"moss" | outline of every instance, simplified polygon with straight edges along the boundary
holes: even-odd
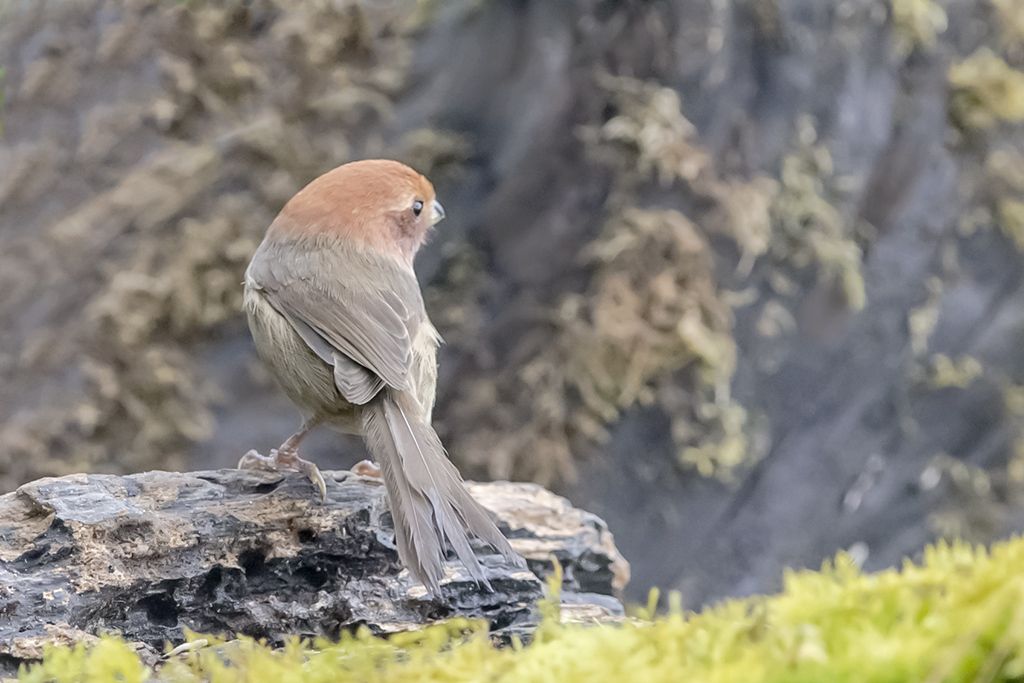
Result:
[[[1024,43],[1024,2],[1020,0],[989,0],[996,11],[1001,38],[1004,45],[1007,49],[1014,50],[1019,49]]]
[[[747,432],[748,414],[745,408],[738,403],[727,399],[720,403],[711,401],[701,406],[700,420],[701,432],[696,434],[691,420],[675,418],[672,424],[674,441],[681,445],[679,457],[683,464],[694,469],[703,476],[717,478],[731,483],[735,481],[739,472],[751,465],[755,460]]]
[[[90,3],[17,14],[27,27],[53,14],[77,15],[82,26],[96,26],[95,36],[75,43],[98,46],[85,59],[79,49],[45,50],[48,62],[26,66],[17,83],[23,87],[27,73],[59,73],[77,83],[79,64],[95,62],[103,70],[139,64],[125,73],[124,98],[82,110],[81,148],[63,160],[50,142],[27,142],[24,163],[13,164],[0,195],[15,208],[38,200],[59,175],[96,179],[96,188],[77,205],[70,201],[29,246],[29,257],[15,250],[0,256],[0,279],[9,295],[0,305],[0,312],[13,316],[29,308],[39,291],[47,291],[47,307],[60,311],[34,329],[5,384],[27,396],[15,418],[0,423],[0,438],[10,447],[0,461],[0,489],[7,490],[35,477],[79,470],[128,471],[181,466],[189,446],[211,434],[217,394],[195,349],[231,331],[239,319],[242,272],[246,261],[277,210],[305,182],[355,153],[348,133],[367,128],[386,117],[408,66],[408,15],[400,6],[372,12],[355,3],[294,4],[275,0],[245,4],[140,2],[113,8],[108,21],[92,22]],[[422,140],[408,142],[420,159],[439,146],[456,156],[458,140]],[[46,109],[45,97],[19,88],[19,106]],[[62,89],[64,80],[37,77],[40,89]],[[374,152],[374,136],[366,134],[361,151]],[[37,385],[52,393],[37,397]]]
[[[997,149],[988,154],[985,160],[985,183],[992,188],[992,194],[996,196],[1005,196],[1013,194],[1024,196],[1024,152],[1015,150]]]
[[[769,251],[776,262],[797,271],[813,269],[819,282],[831,288],[850,310],[861,310],[866,302],[865,286],[862,270],[862,251],[856,240],[856,227],[839,212],[830,196],[830,183],[833,173],[831,156],[826,148],[816,143],[817,135],[809,119],[800,122],[797,150],[782,160],[781,187],[771,207],[773,230]]]
[[[429,129],[424,128],[411,131],[405,134],[397,145],[396,157],[401,159],[437,183],[447,175],[458,174],[463,164],[467,162],[472,155],[473,147],[467,137],[447,130]]]
[[[948,17],[943,7],[934,0],[891,0],[891,15],[897,52],[905,56],[916,49],[932,49],[948,26]]]
[[[983,225],[995,224],[1007,239],[1012,242],[1018,251],[1024,252],[1024,155],[1020,151],[996,148],[985,157],[983,171],[979,174],[974,194],[979,205],[978,209]]]
[[[1003,232],[1014,244],[1018,250],[1024,252],[1024,201],[1014,198],[1004,198],[999,201],[997,206],[998,214],[998,224]]]
[[[607,437],[608,429],[625,412],[639,406],[658,406],[668,417],[681,464],[704,475],[728,479],[753,460],[746,436],[747,412],[729,397],[736,352],[732,332],[732,312],[717,286],[712,249],[706,233],[681,208],[671,208],[645,199],[650,192],[708,193],[722,185],[712,202],[715,212],[741,234],[753,259],[763,252],[769,200],[762,201],[763,183],[731,183],[732,193],[715,179],[711,155],[698,143],[696,130],[683,114],[678,93],[659,84],[599,73],[595,79],[608,98],[604,120],[579,130],[588,155],[613,173],[601,232],[582,248],[579,264],[582,284],[537,308],[537,320],[516,353],[512,366],[475,380],[461,381],[458,399],[445,413],[461,425],[472,425],[467,433],[456,434],[459,453],[479,453],[491,477],[523,476],[546,483],[572,477],[574,453]],[[472,337],[479,324],[479,308],[476,300],[457,307]],[[762,224],[747,231],[740,225],[762,206]],[[472,275],[478,293],[487,284],[485,273]],[[466,290],[456,282],[445,291]],[[740,195],[751,201],[727,203]]]
[[[591,244],[585,257],[598,268],[591,297],[571,305],[577,320],[586,320],[587,330],[575,333],[580,343],[577,389],[595,412],[607,419],[614,419],[619,409],[644,398],[644,387],[661,374],[693,364],[700,379],[713,384],[730,379],[735,365],[735,349],[730,333],[730,310],[716,301],[708,243],[693,223],[678,211],[629,209],[610,220],[602,237]]]
[[[937,455],[921,475],[921,488],[928,490],[942,486],[940,507],[929,516],[929,522],[936,533],[948,538],[958,538],[981,541],[999,536],[1014,527],[1017,513],[1024,501],[1024,386],[1009,380],[995,372],[988,372],[977,380],[989,383],[984,391],[998,391],[1002,398],[1002,410],[1000,415],[1000,432],[1005,440],[998,459],[982,467],[944,454]]]
[[[910,310],[907,317],[907,322],[911,348],[915,357],[921,358],[926,354],[931,336],[938,322],[940,311],[941,296],[943,292],[942,280],[937,277],[931,277],[926,283],[928,294],[926,301],[921,305]]]
[[[841,555],[818,571],[790,571],[779,595],[728,601],[694,615],[673,608],[668,615],[610,626],[559,625],[550,615],[531,645],[495,648],[481,622],[454,621],[385,640],[363,632],[343,637],[340,642],[294,640],[275,650],[246,638],[226,642],[205,636],[206,648],[193,636],[196,647],[175,655],[151,676],[165,681],[362,681],[424,681],[561,682],[640,681],[787,682],[1019,681],[1024,674],[1023,541],[1018,539],[996,545],[991,551],[960,544],[941,544],[925,549],[923,562],[873,574],[860,573],[849,556]],[[149,672],[129,646],[110,636],[91,647],[49,649],[42,663],[22,670],[19,679],[27,683],[118,680],[143,681]]]
[[[469,454],[470,463],[485,467],[491,477],[525,477],[546,483],[572,478],[579,447],[605,440],[608,427],[632,407],[658,404],[670,417],[681,454],[702,441],[706,456],[680,458],[691,467],[699,460],[702,473],[718,474],[746,460],[741,431],[732,430],[742,412],[733,410],[725,420],[714,405],[729,406],[728,389],[735,362],[731,312],[717,291],[711,249],[705,234],[681,210],[648,206],[641,194],[703,183],[711,169],[711,156],[697,143],[695,127],[683,116],[677,92],[650,82],[598,74],[597,84],[608,96],[605,120],[579,130],[587,154],[613,173],[601,232],[582,248],[578,263],[580,284],[532,308],[536,314],[510,362],[475,378],[462,377],[454,403],[443,412],[463,429],[453,434],[454,452]],[[478,336],[482,323],[481,298],[494,289],[479,257],[454,254],[450,258],[447,278],[428,299],[447,302],[439,317],[455,324],[448,336],[457,346]],[[727,424],[733,443],[726,465],[714,467],[716,447]]]
[[[980,362],[972,356],[962,356],[954,358],[942,353],[937,353],[932,356],[918,379],[933,389],[956,388],[965,388],[982,376],[984,369]]]
[[[940,537],[973,540],[991,538],[996,534],[1005,511],[997,497],[1006,473],[1000,468],[986,469],[941,452],[933,458],[920,477],[926,489],[941,486],[944,504],[928,516],[930,528]]]
[[[710,247],[698,228],[678,211],[629,208],[610,220],[601,238],[591,244],[586,257],[596,266],[596,276],[586,297],[568,302],[567,331],[571,353],[567,360],[571,386],[594,418],[603,423],[613,422],[623,410],[637,404],[659,403],[671,417],[673,439],[679,448],[681,462],[705,475],[729,478],[735,469],[748,462],[745,432],[746,412],[729,400],[729,386],[735,367],[736,350],[732,335],[731,309],[720,299],[715,282]],[[677,391],[682,380],[686,392]]]
[[[777,187],[773,180],[758,176],[750,181],[719,177],[710,154],[700,144],[695,127],[685,118],[678,93],[659,84],[618,77],[601,77],[598,82],[609,94],[615,113],[603,125],[583,132],[592,152],[616,170],[616,183],[609,201],[610,214],[601,235],[584,251],[588,263],[595,269],[589,293],[568,305],[575,316],[570,345],[573,388],[590,411],[592,422],[607,424],[632,405],[657,404],[668,416],[680,463],[704,476],[730,480],[757,458],[748,440],[748,412],[731,398],[730,386],[737,359],[731,308],[718,285],[708,231],[726,232],[738,242],[744,254],[739,269],[746,271],[765,250],[771,230],[769,209]],[[691,195],[710,205],[706,227],[700,227],[680,209],[648,208],[642,198],[653,184]]]
[[[989,129],[1001,123],[1019,123],[1024,121],[1024,71],[1013,68],[999,55],[987,47],[982,47],[962,61],[951,65],[948,75],[951,90],[950,101],[950,112],[955,123],[962,129]]]
[[[607,92],[615,114],[601,125],[585,128],[581,131],[592,152],[609,160],[620,169],[619,182],[630,180],[629,187],[652,177],[665,187],[677,181],[694,182],[711,167],[711,157],[698,143],[696,129],[683,114],[680,97],[675,90],[657,83],[599,73],[596,78],[598,87]]]
[[[472,425],[469,436],[459,435],[458,452],[483,452],[490,477],[526,476],[546,482],[571,474],[580,442],[600,442],[622,414],[639,406],[654,406],[667,416],[680,464],[705,476],[731,481],[758,459],[763,440],[756,439],[757,418],[730,396],[736,353],[731,306],[743,296],[721,288],[710,237],[726,234],[741,252],[733,272],[757,300],[762,277],[775,291],[759,303],[781,333],[793,318],[776,298],[788,300],[799,287],[796,280],[805,275],[815,279],[845,307],[857,311],[866,304],[858,226],[837,209],[831,158],[808,119],[801,120],[792,153],[782,161],[779,180],[757,172],[748,177],[723,174],[684,114],[679,93],[658,83],[598,73],[595,80],[608,97],[602,119],[579,130],[587,154],[612,173],[601,232],[582,249],[582,287],[559,296],[537,313],[540,321],[516,355],[522,361],[495,383],[492,376],[462,383],[456,404],[446,412],[460,425]]]
[[[707,191],[717,204],[717,209],[713,214],[711,224],[716,231],[728,235],[741,250],[741,257],[736,269],[738,274],[745,277],[750,274],[756,261],[768,252],[775,236],[772,210],[779,198],[780,183],[775,179],[765,175],[758,175],[750,180],[726,179],[708,186]]]

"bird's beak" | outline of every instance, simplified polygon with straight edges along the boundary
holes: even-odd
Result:
[[[435,225],[445,218],[445,211],[441,203],[434,199],[432,206],[431,224]]]

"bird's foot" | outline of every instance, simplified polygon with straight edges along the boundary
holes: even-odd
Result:
[[[269,456],[264,456],[253,450],[248,451],[239,461],[238,468],[278,472],[283,471],[289,471],[302,473],[307,477],[316,489],[322,502],[326,500],[327,489],[325,480],[315,463],[300,458],[295,450],[287,449],[272,449]]]
[[[381,479],[382,477],[382,473],[380,468],[377,464],[370,460],[364,459],[357,463],[351,468],[351,472],[357,475]]]

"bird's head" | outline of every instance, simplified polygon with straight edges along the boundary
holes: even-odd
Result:
[[[363,160],[345,164],[313,180],[289,201],[271,226],[269,234],[277,236],[319,236],[349,240],[362,246],[383,252],[411,265],[413,257],[423,243],[430,229],[445,216],[444,209],[438,201],[432,184],[420,173],[400,162],[388,160]]]

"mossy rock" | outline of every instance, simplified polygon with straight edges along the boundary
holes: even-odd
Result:
[[[192,649],[171,655],[158,671],[145,666],[126,643],[110,636],[89,646],[50,649],[41,664],[21,670],[21,681],[168,681],[514,681],[524,683],[535,681],[803,681],[1019,681],[1024,674],[1024,613],[1020,608],[1024,585],[1024,540],[1016,539],[988,550],[944,543],[925,550],[923,563],[874,574],[862,574],[848,556],[840,556],[820,570],[788,573],[781,594],[730,601],[696,615],[675,610],[650,620],[646,614],[618,626],[559,625],[551,612],[532,644],[505,648],[493,646],[483,622],[455,621],[385,640],[365,632],[344,636],[339,642],[295,640],[282,649],[271,649],[253,640],[222,641],[194,636]]]

